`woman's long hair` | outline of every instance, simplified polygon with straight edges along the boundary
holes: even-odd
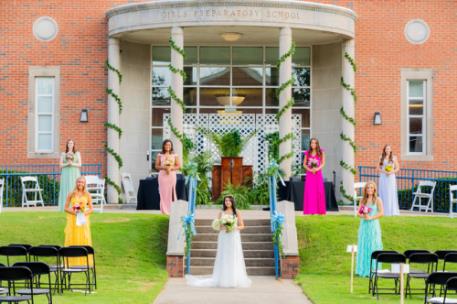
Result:
[[[75,187],[72,192],[72,197],[78,193],[79,191],[78,187],[77,182],[82,179],[83,181],[84,179],[84,185],[82,191],[85,194],[89,194],[89,192],[87,190],[86,184],[86,180],[84,176],[81,176],[77,178],[75,183]]]
[[[309,144],[308,155],[310,156],[313,150],[311,146],[312,141],[315,141],[316,143],[316,153],[319,157],[320,158],[322,157],[322,153],[319,142],[317,138],[311,138]]]
[[[225,200],[228,199],[231,201],[232,205],[233,215],[237,216],[236,206],[234,197],[230,195],[228,195],[224,197],[223,202],[223,211],[226,211],[227,209],[227,207],[225,203]]]
[[[72,152],[75,153],[77,152],[75,141],[71,139],[68,139],[66,145],[65,153],[68,153],[69,152],[69,148],[68,145],[71,140],[73,143],[73,147]]]
[[[363,189],[363,196],[361,200],[361,204],[366,205],[368,200],[369,194],[368,196],[367,189],[369,185],[373,185],[374,189],[373,196],[373,202],[376,202],[378,196],[377,191],[376,183],[373,181],[368,181]]]
[[[169,139],[167,139],[163,141],[162,148],[162,154],[165,154],[166,153],[165,148],[165,144],[169,142],[171,144],[171,148],[169,153],[172,154],[173,152],[173,142]]]
[[[387,147],[392,147],[388,144],[386,144],[383,149],[382,155],[380,160],[380,164],[378,165],[383,166],[384,164],[384,160],[386,159],[387,155],[386,149]],[[393,153],[392,148],[391,148],[390,155],[388,157],[389,162],[393,162]]]

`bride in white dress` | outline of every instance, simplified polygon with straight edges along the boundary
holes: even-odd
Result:
[[[379,196],[383,202],[384,212],[384,216],[395,216],[400,215],[399,208],[397,188],[396,179],[395,175],[400,169],[399,163],[397,157],[393,154],[392,149],[390,145],[385,145],[377,167],[377,169],[380,175],[379,178],[379,185],[378,190]]]
[[[228,231],[224,225],[220,225],[220,231],[218,237],[217,253],[213,269],[213,274],[209,277],[201,277],[186,275],[187,283],[192,286],[201,287],[250,287],[251,281],[247,275],[241,241],[240,232],[244,227],[244,223],[242,218],[240,212],[236,210],[235,201],[231,195],[224,198],[223,209],[218,216],[218,220],[224,217],[233,217],[235,222],[233,231]]]

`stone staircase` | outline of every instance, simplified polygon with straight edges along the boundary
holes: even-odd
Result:
[[[246,228],[241,233],[242,244],[247,271],[248,275],[263,276],[274,275],[274,257],[270,224],[270,220],[266,219],[244,219]],[[197,234],[192,241],[191,258],[191,273],[194,275],[207,275],[212,273],[217,247],[217,240],[218,232],[213,230],[211,226],[212,220],[208,219],[196,219],[196,226]]]

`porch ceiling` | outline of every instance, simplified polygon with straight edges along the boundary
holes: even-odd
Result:
[[[203,27],[184,27],[184,41],[185,45],[228,45],[232,44],[237,45],[269,45],[276,46],[279,42],[279,28],[267,27],[237,26],[207,26]],[[146,29],[120,33],[114,36],[122,40],[144,44],[167,44],[170,36],[170,28],[161,28],[159,29]],[[293,39],[297,45],[305,45],[326,44],[342,41],[346,38],[336,33],[317,30],[301,29],[293,29]],[[220,35],[226,32],[235,32],[243,34],[239,40],[231,43],[224,40]]]

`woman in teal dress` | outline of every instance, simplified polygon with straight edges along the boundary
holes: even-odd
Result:
[[[368,277],[370,273],[370,264],[372,251],[383,250],[381,230],[379,220],[383,215],[383,205],[381,200],[377,195],[376,184],[372,181],[368,181],[363,190],[363,197],[360,202],[358,215],[361,219],[358,234],[358,248],[356,268],[356,274],[363,277]]]
[[[61,173],[60,185],[58,205],[59,211],[64,211],[65,202],[67,197],[69,193],[73,191],[77,179],[80,175],[80,168],[82,163],[80,153],[76,149],[74,141],[70,139],[67,141],[66,148],[65,152],[61,153],[60,161]]]

